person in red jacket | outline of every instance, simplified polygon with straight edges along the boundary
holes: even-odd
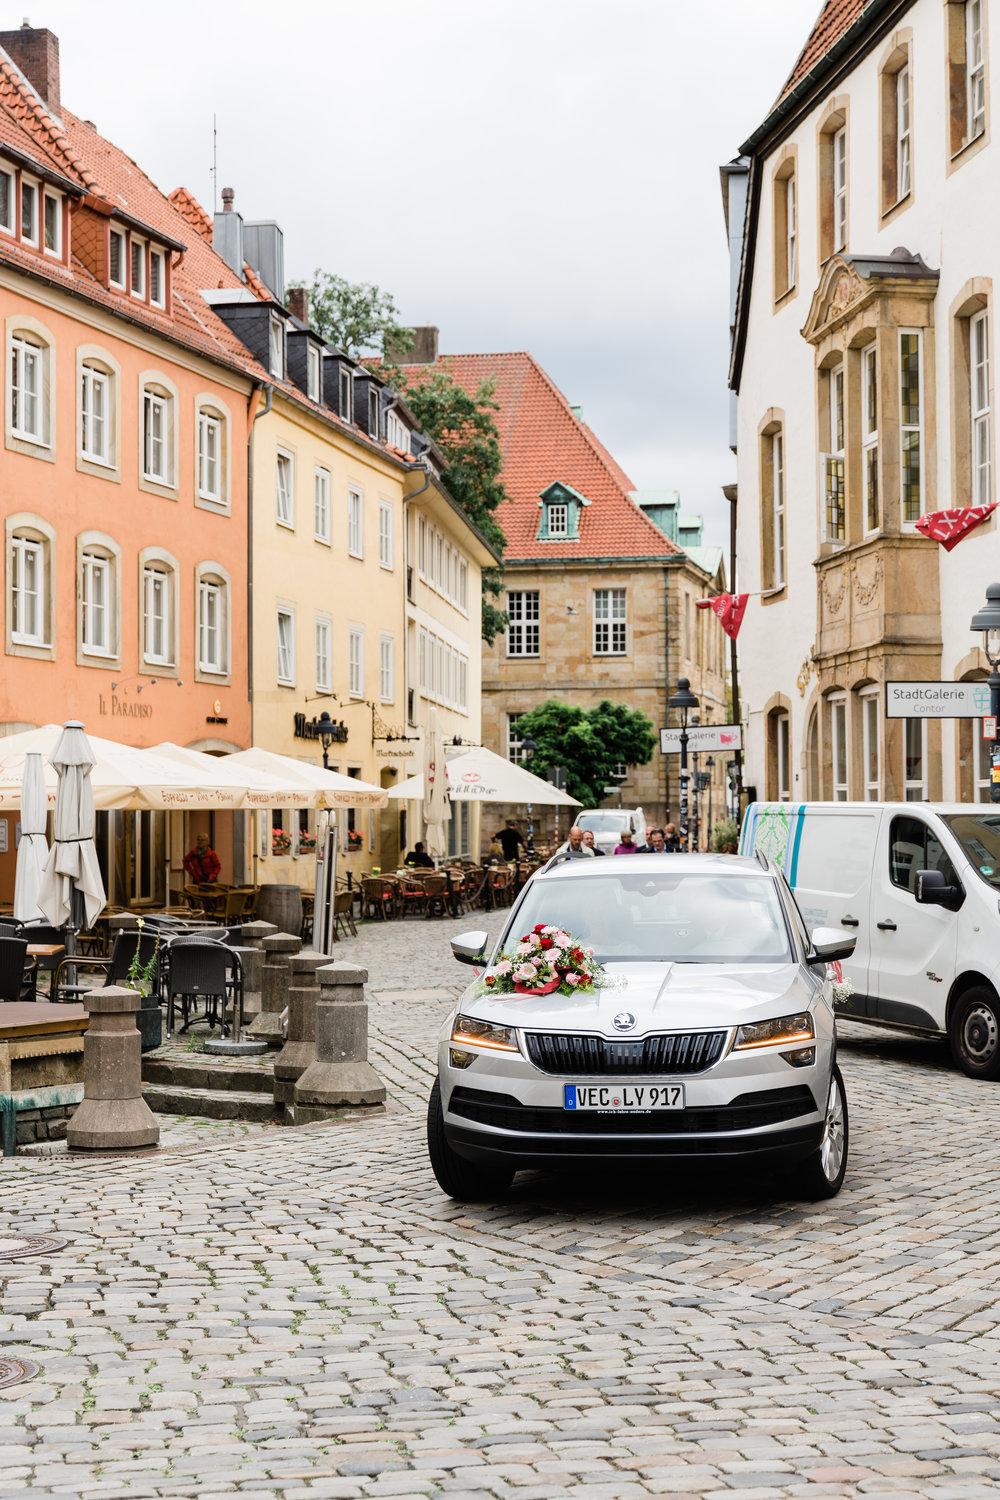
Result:
[[[210,845],[208,835],[200,832],[196,838],[196,845],[184,856],[183,863],[184,869],[193,883],[202,884],[215,882],[218,878],[221,868],[220,860]]]

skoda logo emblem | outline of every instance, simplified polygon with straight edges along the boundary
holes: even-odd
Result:
[[[616,1014],[613,1018],[613,1024],[616,1030],[621,1031],[626,1031],[632,1029],[636,1023],[636,1018],[632,1013],[623,1011]]]

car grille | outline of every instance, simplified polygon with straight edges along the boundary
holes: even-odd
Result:
[[[818,1111],[811,1089],[804,1085],[742,1094],[723,1107],[707,1106],[652,1113],[576,1111],[557,1108],[524,1106],[512,1096],[459,1086],[453,1090],[447,1111],[451,1114],[480,1123],[526,1134],[591,1135],[608,1134],[668,1137],[737,1132],[774,1124]]]
[[[640,1039],[609,1040],[599,1036],[525,1032],[525,1043],[529,1060],[543,1072],[564,1076],[625,1076],[668,1075],[675,1076],[699,1073],[714,1065],[722,1055],[729,1032],[723,1030],[655,1035]]]

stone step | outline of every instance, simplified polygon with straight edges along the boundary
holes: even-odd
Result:
[[[233,1088],[212,1089],[146,1082],[142,1086],[143,1097],[152,1111],[159,1113],[261,1123],[276,1122],[281,1111],[271,1095],[258,1092],[240,1092]]]
[[[142,1061],[142,1082],[164,1087],[225,1092],[232,1089],[247,1094],[256,1093],[271,1095],[273,1087],[273,1057],[245,1061],[238,1058],[214,1058],[209,1054],[192,1054],[184,1058],[168,1057],[147,1054]]]

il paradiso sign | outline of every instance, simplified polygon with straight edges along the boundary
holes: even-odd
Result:
[[[109,696],[98,694],[99,715],[109,717],[137,720],[152,719],[155,706],[151,703],[121,696],[112,692]]]

